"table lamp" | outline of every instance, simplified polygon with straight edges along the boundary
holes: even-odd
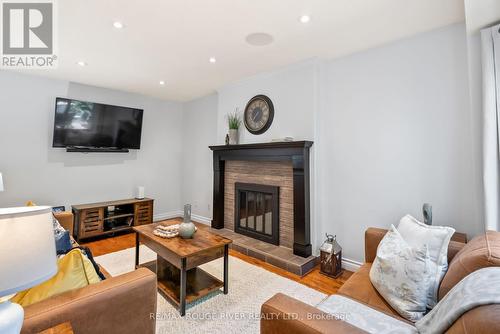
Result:
[[[15,334],[19,333],[23,324],[24,312],[20,305],[10,302],[9,299],[16,293],[39,284],[49,279],[57,273],[57,263],[52,218],[51,208],[47,206],[0,208],[0,266],[1,270],[0,281],[0,333]]]

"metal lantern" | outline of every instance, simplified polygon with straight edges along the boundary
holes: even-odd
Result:
[[[324,242],[320,248],[320,272],[325,275],[335,278],[339,277],[342,272],[342,249],[340,245],[336,242],[336,236],[332,235],[326,234],[327,239]]]

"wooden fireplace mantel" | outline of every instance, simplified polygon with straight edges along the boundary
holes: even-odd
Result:
[[[220,229],[224,227],[224,203],[225,161],[229,160],[248,161],[291,161],[293,168],[293,202],[294,209],[293,236],[294,240],[293,245],[293,253],[300,256],[307,257],[312,254],[310,238],[310,171],[309,150],[313,143],[312,141],[293,141],[291,142],[278,142],[232,145],[228,145],[208,146],[213,152],[214,181],[213,194],[213,217],[211,226],[216,229]]]

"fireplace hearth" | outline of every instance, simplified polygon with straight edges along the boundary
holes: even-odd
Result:
[[[235,217],[234,228],[235,232],[279,246],[279,187],[268,185],[255,184],[235,182],[235,210],[234,208]]]

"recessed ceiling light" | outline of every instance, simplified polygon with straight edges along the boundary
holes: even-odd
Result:
[[[245,38],[246,42],[252,45],[257,46],[263,46],[271,44],[274,40],[273,36],[269,34],[260,32],[258,33],[254,33],[250,34]]]
[[[216,63],[216,58],[214,57],[210,57],[209,60],[210,63]]]
[[[87,63],[83,61],[78,61],[77,64],[78,65],[82,67],[87,66]]]
[[[119,21],[115,21],[113,24],[114,28],[118,29],[122,29],[124,27],[123,23]]]
[[[159,81],[159,84],[163,86],[164,84],[165,86],[165,81]]]
[[[299,21],[302,23],[306,23],[310,22],[311,19],[310,16],[306,15],[302,15],[301,17],[300,15]]]

